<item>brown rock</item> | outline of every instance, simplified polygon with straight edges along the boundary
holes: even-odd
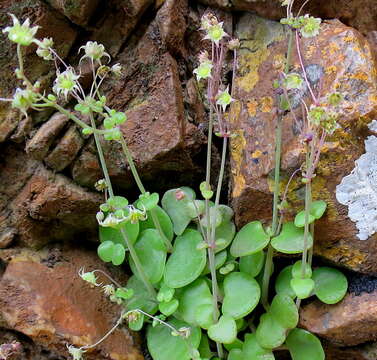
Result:
[[[80,25],[87,25],[92,15],[99,4],[99,0],[77,0],[73,1],[69,0],[47,0],[54,8],[58,10],[67,17],[74,23]]]
[[[111,107],[121,111],[126,111],[128,120],[121,128],[137,165],[145,181],[161,187],[167,186],[163,181],[177,185],[180,180],[179,175],[188,184],[197,173],[198,168],[192,159],[198,154],[205,139],[202,133],[193,125],[185,119],[182,90],[178,73],[177,63],[161,43],[161,39],[157,23],[153,22],[139,42],[135,45],[136,38],[130,39],[130,44],[114,62],[120,62],[125,72],[120,79],[109,81],[103,88]],[[129,187],[133,183],[127,164],[119,143],[102,141],[110,174],[115,184],[123,188]],[[86,186],[93,186],[93,182],[103,177],[97,161],[93,144],[87,145],[73,166],[73,177],[77,182]]]
[[[72,125],[67,131],[51,153],[45,158],[45,163],[50,167],[58,171],[65,169],[76,157],[76,156],[84,144],[84,140],[81,136],[76,126]]]
[[[120,2],[116,0],[109,0],[105,9],[103,15],[96,25],[96,29],[92,33],[91,38],[103,44],[111,56],[115,57],[135,27],[141,17],[149,6],[153,4],[153,0],[126,0]]]
[[[364,293],[358,296],[347,294],[343,301],[335,305],[329,305],[316,301],[302,307],[300,314],[300,320],[301,326],[334,344],[340,346],[352,346],[377,340],[377,292],[371,293]]]
[[[52,241],[69,239],[73,234],[85,233],[88,238],[95,236],[97,229],[95,214],[102,200],[101,195],[87,191],[74,183],[65,176],[55,174],[47,170],[38,162],[29,158],[15,146],[8,146],[1,155],[0,176],[0,239],[8,239],[15,236],[23,243],[32,246],[37,247]]]
[[[374,0],[317,0],[315,1],[310,1],[304,8],[303,14],[307,14],[325,19],[332,19],[336,18],[348,25],[354,27],[365,34],[376,29],[377,8]],[[281,0],[200,0],[201,3],[211,6],[216,6],[225,10],[250,11],[257,13],[259,16],[275,20],[279,20],[286,16],[286,7],[281,7]],[[294,13],[297,14],[305,0],[295,0]]]
[[[0,2],[0,23],[3,25],[11,24],[12,22],[8,14],[13,13],[22,21],[29,17],[32,24],[41,26],[37,34],[37,38],[50,37],[54,38],[55,48],[62,58],[66,57],[76,37],[76,32],[61,15],[54,11],[49,6],[38,0],[34,1],[22,0],[16,2],[12,0],[5,0]],[[18,63],[15,46],[8,39],[4,33],[0,32],[0,96],[6,98],[10,98],[14,92],[15,88],[21,86],[20,82],[15,78],[14,70],[18,67]],[[55,72],[53,63],[44,61],[35,54],[36,47],[34,45],[26,48],[23,48],[26,74],[32,82],[39,80],[47,87],[49,82]],[[9,103],[0,102],[0,142],[5,141],[12,133],[16,129],[20,116],[19,112],[12,109]]]
[[[27,336],[37,345],[49,351],[56,356],[68,356],[66,345],[72,344],[78,347],[95,343],[112,327],[117,320],[121,312],[121,308],[108,300],[99,288],[93,288],[78,276],[79,269],[83,267],[88,271],[99,269],[107,271],[95,254],[81,249],[65,248],[49,248],[38,252],[34,252],[23,249],[8,251],[7,259],[8,265],[0,281],[0,316],[3,320],[3,326]],[[92,350],[85,353],[85,359],[92,360],[139,360],[144,359],[140,352],[138,338],[122,326],[115,331],[109,338]],[[108,283],[104,278],[100,278],[101,282]],[[118,280],[124,283],[124,277]]]
[[[47,122],[43,123],[41,127],[38,129],[33,137],[27,144],[25,149],[27,153],[37,160],[42,161],[47,155],[51,145],[67,123],[69,119],[64,115],[59,113],[55,113]]]
[[[329,260],[358,271],[377,273],[377,265],[374,259],[377,252],[376,235],[365,242],[356,239],[356,227],[347,216],[347,209],[335,200],[335,189],[343,177],[351,172],[354,166],[354,161],[363,153],[366,124],[376,116],[377,106],[376,68],[367,42],[358,32],[336,21],[331,21],[322,26],[320,35],[313,39],[303,39],[301,49],[309,76],[317,94],[319,82],[321,87],[321,95],[332,93],[335,89],[345,95],[339,122],[341,128],[328,138],[322,153],[316,177],[313,182],[313,194],[315,199],[324,199],[328,204],[328,210],[325,217],[316,225],[316,241],[315,252]],[[249,221],[259,219],[265,222],[270,221],[273,183],[274,155],[276,116],[275,96],[272,85],[284,65],[284,58],[287,46],[285,34],[280,24],[262,19],[250,14],[244,14],[237,25],[237,36],[242,39],[240,54],[235,97],[241,101],[236,106],[237,115],[232,129],[237,136],[231,140],[232,184],[232,195],[237,224],[242,225]],[[303,150],[299,137],[300,133],[290,112],[283,120],[282,188],[284,188],[290,175],[301,166]],[[290,186],[288,199],[295,211],[303,209],[303,185],[297,176]],[[297,118],[301,121],[300,95],[297,95],[295,110]],[[297,58],[293,57],[293,71],[300,72]],[[305,95],[305,101],[310,104],[310,99]]]
[[[158,24],[162,40],[171,54],[178,54],[185,58],[186,52],[184,45],[184,37],[186,30],[186,19],[188,12],[188,0],[166,0],[157,14],[156,20]]]

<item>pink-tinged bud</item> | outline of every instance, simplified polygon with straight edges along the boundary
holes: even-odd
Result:
[[[313,133],[306,133],[308,134],[304,134],[303,137],[303,141],[306,143],[310,143],[313,139]]]
[[[235,38],[234,38],[230,40],[229,39],[228,45],[227,45],[230,51],[231,50],[235,50],[240,48],[240,43],[239,39]]]
[[[182,190],[178,189],[175,193],[175,197],[177,201],[178,200],[179,201],[184,199],[186,195],[185,194]]]

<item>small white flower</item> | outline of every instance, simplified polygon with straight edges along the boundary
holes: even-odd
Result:
[[[76,347],[72,345],[68,345],[70,346],[67,346],[69,354],[72,356],[72,360],[81,360],[83,359],[83,355],[85,352],[86,351],[81,348],[76,348]]]
[[[65,71],[61,73],[57,73],[57,77],[54,83],[53,90],[59,97],[62,93],[64,95],[67,100],[67,98],[69,93],[78,89],[79,89],[78,83],[77,80],[78,80],[80,76],[75,73],[73,68],[72,67],[68,67]]]
[[[199,81],[202,79],[210,78],[213,66],[212,62],[210,60],[206,60],[199,64],[198,68],[194,69],[193,73],[196,74],[197,80]]]
[[[53,58],[52,54],[50,50],[53,46],[53,39],[51,38],[45,38],[41,41],[36,41],[38,48],[36,52],[38,56],[43,58],[45,61],[53,60]]]
[[[109,285],[104,285],[103,287],[103,291],[106,296],[111,296],[115,294],[115,287],[111,284],[107,284]]]
[[[219,91],[216,98],[217,99],[216,104],[220,105],[222,107],[223,111],[225,111],[227,106],[231,104],[234,100],[229,93],[229,86],[223,91]]]
[[[89,272],[85,272],[85,269],[83,268],[81,268],[78,273],[81,278],[85,281],[95,286],[101,286],[101,284],[97,283],[97,278],[94,272],[95,271]]]
[[[26,111],[37,101],[36,97],[36,93],[31,90],[17,88],[15,93],[13,97],[12,106],[14,108],[16,108],[20,110],[24,113],[26,114]]]
[[[91,59],[95,62],[96,61],[100,62],[101,58],[105,56],[110,62],[110,56],[106,51],[105,53],[105,48],[102,44],[98,44],[97,42],[88,41],[85,46],[81,46],[79,50],[79,51],[84,48],[85,54],[82,58],[82,59],[86,58],[90,58]]]
[[[34,37],[38,30],[39,26],[30,27],[30,20],[27,18],[21,26],[20,22],[12,13],[10,15],[13,21],[13,26],[10,26],[3,29],[3,33],[8,33],[8,38],[12,41],[16,43],[24,46],[28,46],[34,41]]]
[[[219,45],[219,43],[224,37],[228,36],[226,32],[224,31],[223,26],[223,22],[221,22],[219,23],[208,27],[207,31],[207,35],[203,38],[209,40],[217,45]]]
[[[122,72],[122,66],[118,63],[114,64],[111,68],[111,71],[114,75],[118,77],[121,76]]]

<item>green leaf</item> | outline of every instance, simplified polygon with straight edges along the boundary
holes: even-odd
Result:
[[[263,251],[261,251],[254,254],[246,256],[240,258],[239,264],[240,270],[241,271],[248,274],[253,277],[256,277],[261,271],[263,267],[264,263],[265,255]]]
[[[122,264],[124,262],[125,258],[125,248],[120,244],[115,244],[113,247],[113,252],[111,262],[112,260],[112,264],[117,266]]]
[[[273,349],[282,345],[286,338],[286,329],[282,326],[280,324],[270,313],[265,313],[260,317],[260,322],[257,328],[256,333],[256,339],[260,346],[266,349]]]
[[[110,241],[117,244],[122,244],[126,249],[127,247],[126,243],[120,230],[109,227],[105,227],[99,226],[99,237],[101,242]],[[139,222],[134,224],[127,222],[129,223],[121,224],[121,228],[125,230],[128,240],[133,244],[135,243],[139,234]]]
[[[128,200],[124,197],[120,196],[112,196],[114,197],[110,197],[107,201],[107,204],[112,207],[116,209],[121,209],[125,208],[129,204]]]
[[[262,225],[260,221],[254,221],[249,223],[242,227],[240,231],[236,235],[231,247],[230,253],[235,257],[240,257],[254,254],[264,249],[268,245],[269,241],[269,237],[265,232]]]
[[[291,286],[294,291],[296,295],[299,299],[304,299],[310,297],[314,288],[314,284],[315,285],[313,280],[309,278],[301,279],[303,278],[293,278],[291,281]]]
[[[234,319],[239,319],[252,312],[259,302],[260,296],[260,287],[256,280],[246,273],[234,272],[225,277],[224,282],[224,297],[222,307],[223,314],[230,316]]]
[[[157,295],[157,301],[162,302],[168,302],[172,300],[175,293],[175,289],[173,289],[167,286],[162,281],[160,288],[160,289]]]
[[[177,309],[179,305],[179,301],[176,299],[172,299],[171,301],[167,302],[163,302],[159,303],[159,308],[160,312],[166,316],[169,316],[173,314]]]
[[[224,346],[226,350],[231,351],[233,349],[241,349],[242,351],[243,346],[243,342],[239,339],[237,338],[233,343],[229,344],[225,344]],[[236,323],[237,325],[237,320]],[[238,331],[238,328],[237,329]]]
[[[290,283],[292,279],[292,270],[293,266],[288,266],[283,269],[279,274],[276,280],[275,285],[275,289],[276,293],[280,294],[287,295],[292,298],[293,298],[297,297],[290,284]]]
[[[214,223],[216,228],[218,228],[223,222],[222,213],[219,208],[217,208],[213,206],[214,207],[210,207],[209,210],[210,224],[212,224]],[[208,223],[207,216],[205,213],[200,220],[201,225],[205,228],[207,228]]]
[[[202,195],[204,199],[208,200],[212,198],[213,194],[214,194],[212,190],[211,191],[211,186],[205,182],[205,181],[200,184],[200,190]]]
[[[213,314],[212,295],[207,282],[203,278],[199,278],[183,289],[179,296],[179,306],[177,310],[179,317],[189,324],[195,326],[200,326],[206,329],[213,324]]]
[[[138,240],[134,246],[135,251],[138,257],[142,267],[147,277],[153,285],[157,283],[162,279],[164,273],[167,254],[164,242],[156,229],[145,229],[141,234]],[[138,272],[132,257],[130,257],[129,261],[133,273],[138,277]]]
[[[227,360],[244,360],[244,358],[242,350],[240,349],[234,348],[236,349],[231,349],[228,355],[228,356]]]
[[[232,208],[226,205],[220,204],[218,207],[218,208],[222,215],[223,223],[231,221],[234,215],[234,212]]]
[[[140,210],[145,210],[149,211],[157,207],[159,201],[159,197],[158,193],[153,193],[151,194],[148,192],[145,193],[140,195],[136,205]]]
[[[195,199],[195,194],[192,189],[185,187],[181,187],[183,188],[168,190],[164,195],[161,202],[163,208],[168,214],[173,224],[173,228],[176,235],[181,235],[184,231],[192,219],[187,208],[187,204],[191,202]]]
[[[320,219],[323,215],[326,210],[327,206],[326,202],[322,200],[320,200],[312,202],[310,214],[314,216],[315,219]]]
[[[191,333],[188,339],[184,339],[180,336],[171,336],[171,329],[170,329],[163,325],[160,324],[154,327],[149,326],[147,330],[147,343],[149,351],[154,360],[165,360],[170,359],[191,360],[190,347],[188,343],[192,346],[193,349],[197,349],[200,343],[201,337],[201,332],[199,328],[191,327]],[[177,329],[188,326],[187,324],[179,320],[173,319],[169,323]]]
[[[115,292],[115,296],[121,299],[126,300],[130,299],[134,295],[134,291],[132,289],[122,288],[118,288]]]
[[[305,225],[305,212],[306,211],[302,210],[295,216],[294,223],[296,227],[304,227]],[[313,215],[309,214],[308,215],[308,224],[310,224],[314,222],[315,221],[315,217]]]
[[[215,255],[215,266],[216,270],[217,270],[223,266],[227,259],[228,255],[226,249],[225,251],[219,252],[219,253]],[[206,275],[210,273],[210,270],[208,262],[207,262],[205,267],[201,275]]]
[[[158,305],[155,300],[150,294],[144,285],[142,281],[138,279],[134,274],[129,279],[127,283],[127,288],[133,290],[134,294],[132,298],[128,300],[126,309],[128,311],[136,309],[142,310],[150,314],[155,314],[158,308]]]
[[[304,231],[302,228],[298,228],[291,222],[287,222],[289,223],[284,224],[281,233],[276,237],[271,240],[271,244],[274,248],[276,250],[283,253],[290,254],[295,254],[303,252],[304,248]],[[310,249],[313,244],[313,240],[311,234],[308,234],[307,244],[307,248]]]
[[[234,237],[236,232],[236,228],[234,223],[230,221],[223,221],[223,223],[218,226],[215,231],[216,246],[215,251],[217,253],[223,250],[229,246],[232,241]]]
[[[287,75],[284,81],[285,85],[287,90],[296,89],[301,89],[304,83],[304,81],[302,77],[299,74],[295,73],[291,73]]]
[[[217,323],[209,327],[208,331],[208,335],[210,339],[217,342],[225,344],[229,344],[233,343],[236,339],[237,334],[237,330],[235,320],[231,317],[226,315],[222,315]]]
[[[128,326],[131,330],[135,331],[139,331],[142,329],[144,322],[144,314],[140,313],[139,312],[137,317],[134,321],[130,321],[128,322]]]
[[[183,287],[189,284],[199,277],[203,270],[206,264],[206,250],[197,248],[199,243],[203,241],[201,234],[197,231],[192,229],[188,229],[181,235],[176,238],[172,255],[169,258],[166,264],[166,268],[164,276],[164,281],[166,285],[172,288],[178,288]]]
[[[321,301],[327,304],[334,304],[342,300],[347,292],[348,284],[347,278],[345,277],[343,273],[336,269],[328,267],[321,267],[314,270],[313,275],[313,279],[315,283],[314,293]]]
[[[289,350],[293,360],[325,360],[325,355],[322,346],[318,338],[309,332],[302,329],[296,328],[291,331],[287,337],[286,344]]]
[[[283,327],[286,329],[291,329],[296,327],[298,323],[299,317],[297,306],[291,297],[287,295],[277,294],[272,301],[271,306],[269,312],[274,319]]]
[[[295,278],[302,278],[302,261],[300,260],[293,265],[292,270],[292,277]],[[307,263],[306,264],[304,274],[304,278],[311,278],[312,276],[312,270],[311,266]]]
[[[207,335],[206,334],[202,334],[201,341],[198,349],[200,354],[202,358],[211,358],[213,355],[209,345],[209,340]]]
[[[255,334],[246,334],[243,349],[243,359],[246,360],[275,360],[273,353],[269,350],[262,347],[261,347],[257,341],[256,336]]]
[[[114,243],[110,241],[105,241],[100,244],[97,250],[98,255],[102,261],[106,262],[110,262],[112,259],[114,248]]]
[[[168,214],[160,207],[158,206],[153,210],[161,226],[163,232],[170,242],[171,241],[172,241],[174,237],[173,225]],[[155,228],[151,213],[150,211],[147,211],[147,219],[144,221],[139,222],[140,228],[140,232],[141,232],[146,229],[151,228]]]

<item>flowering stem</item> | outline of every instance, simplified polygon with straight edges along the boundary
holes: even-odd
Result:
[[[131,170],[132,174],[137,185],[141,193],[144,194],[146,191],[137,170],[131,153],[123,136],[122,136],[120,140],[121,146]],[[173,248],[171,243],[163,231],[155,210],[154,208],[150,211],[152,219],[154,225],[158,231],[161,237],[164,241],[167,248],[170,253]]]
[[[123,227],[120,230],[125,241],[131,257],[134,262],[135,266],[137,270],[138,274],[137,274],[149,293],[155,298],[156,296],[156,292],[154,288],[147,277],[137,254],[125,231]]]

